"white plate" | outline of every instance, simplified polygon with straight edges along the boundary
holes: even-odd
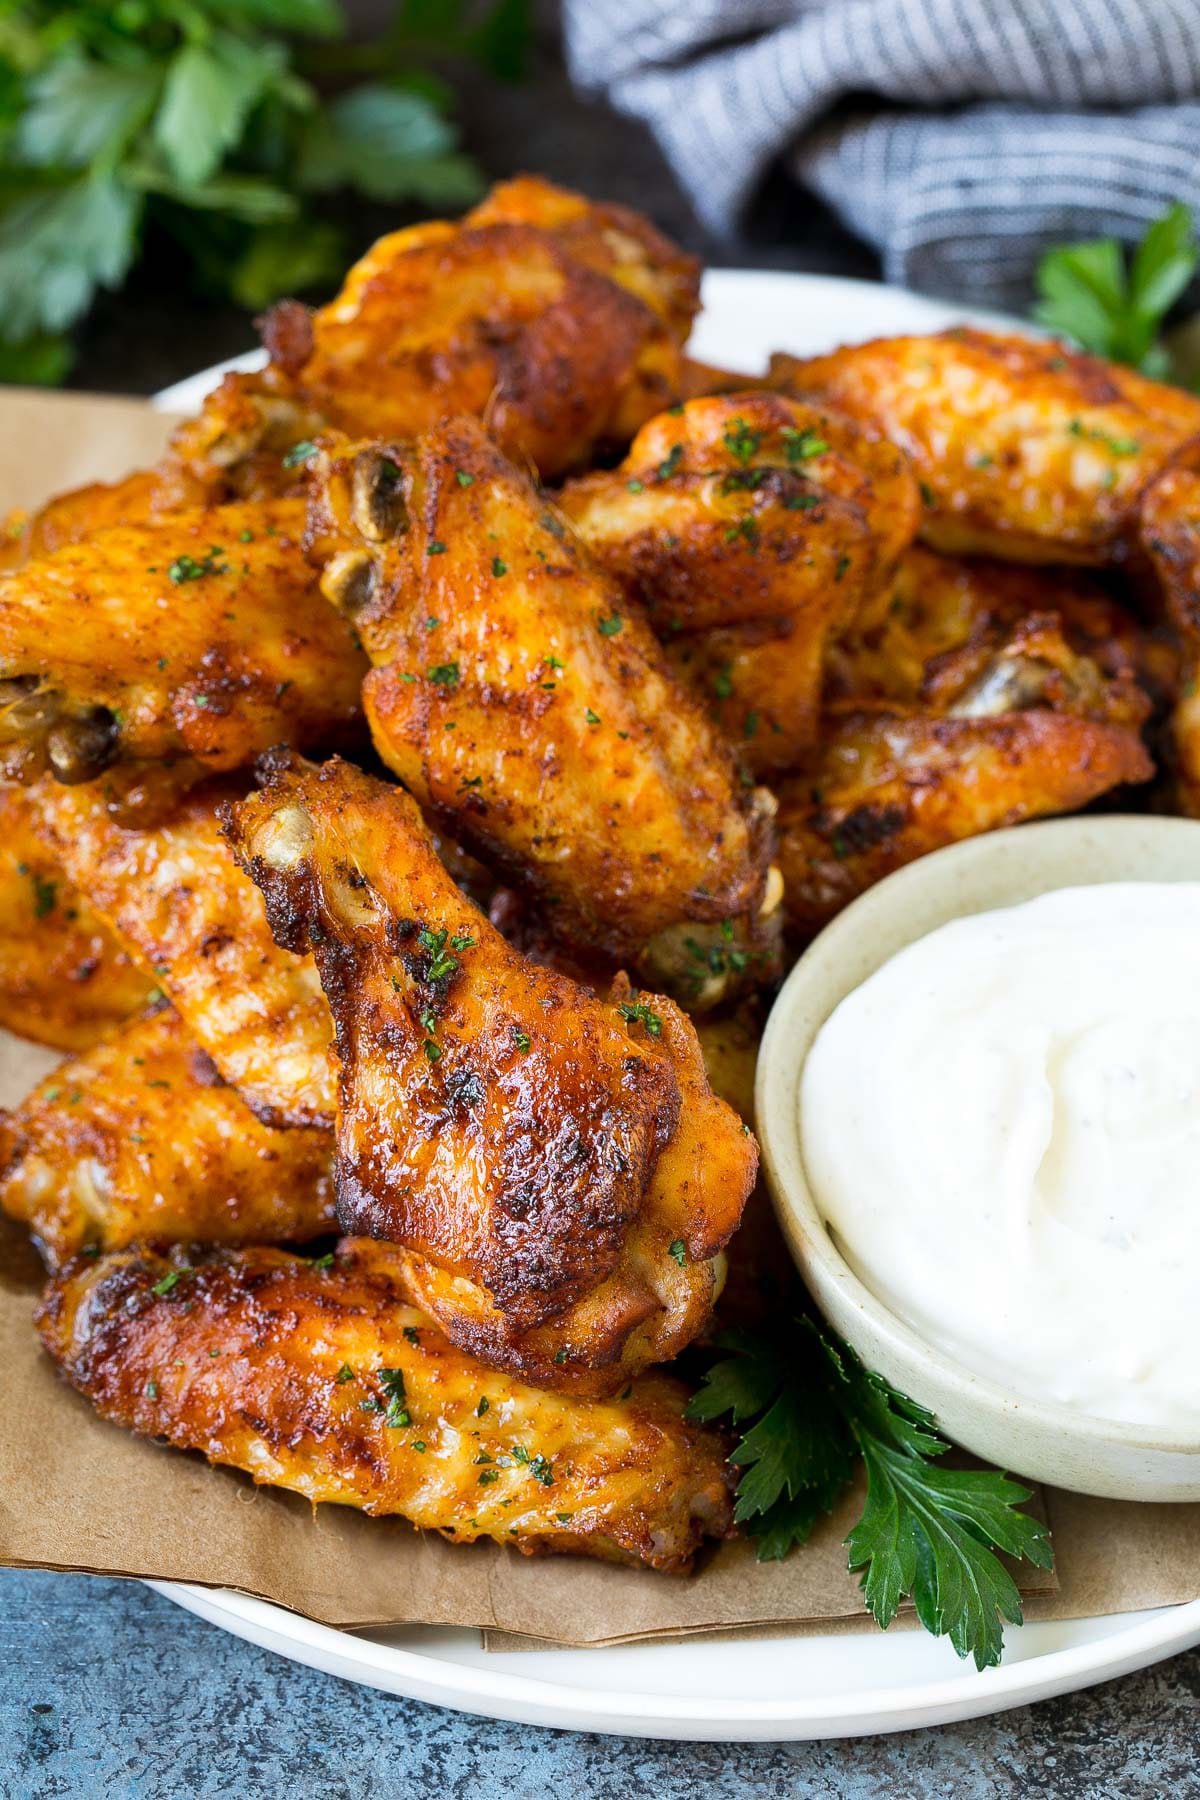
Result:
[[[1140,1614],[1036,1624],[1007,1632],[1003,1665],[981,1674],[957,1660],[948,1644],[916,1630],[800,1637],[770,1636],[581,1650],[485,1653],[476,1632],[415,1627],[366,1633],[336,1631],[244,1594],[179,1585],[150,1584],[180,1605],[233,1633],[302,1663],[369,1686],[476,1714],[537,1725],[665,1738],[727,1741],[811,1739],[909,1729],[979,1716],[1070,1691],[1137,1669],[1200,1641],[1200,1601]],[[705,308],[690,346],[701,360],[754,372],[775,348],[808,355],[874,336],[957,324],[1007,322],[884,286],[817,276],[716,269],[704,277]],[[182,381],[156,398],[165,410],[192,411],[227,366],[255,366],[262,358],[253,355]]]

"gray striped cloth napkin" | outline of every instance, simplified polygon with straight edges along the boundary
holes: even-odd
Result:
[[[1025,303],[1038,251],[1052,243],[1108,234],[1131,240],[1177,199],[1200,208],[1200,0],[564,0],[566,46],[572,78],[650,123],[705,224],[728,238],[769,164],[782,157],[794,175],[881,252],[886,278],[919,290],[1000,306]]]

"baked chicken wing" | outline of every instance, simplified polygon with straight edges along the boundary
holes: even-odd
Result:
[[[126,1025],[115,1037],[55,1069],[0,1126],[0,1208],[29,1226],[50,1268],[58,1268],[77,1254],[123,1248],[133,1242],[237,1244],[308,1239],[333,1228],[332,1137],[319,1129],[273,1130],[259,1122],[195,1043],[171,1008],[161,1008]]]
[[[811,935],[859,893],[896,868],[951,842],[1043,815],[1072,812],[1118,785],[1147,781],[1154,771],[1139,734],[1150,705],[1133,683],[1107,683],[1093,662],[1070,651],[1054,621],[1033,617],[1023,624],[941,716],[897,711],[852,712],[835,718],[819,749],[779,786],[779,849],[790,923],[801,935]]]
[[[341,1074],[336,1175],[342,1228],[399,1244],[412,1290],[452,1339],[481,1359],[548,1386],[612,1389],[639,1367],[674,1356],[706,1322],[717,1284],[717,1255],[735,1228],[758,1161],[753,1137],[708,1087],[695,1030],[671,1002],[618,985],[610,1002],[518,954],[462,894],[435,856],[416,805],[407,795],[336,760],[319,770],[278,762],[263,792],[229,809],[229,829],[242,862],[262,889],[277,941],[293,950],[313,949],[334,1017]]]
[[[39,830],[36,805],[27,789],[0,784],[0,1027],[66,1052],[85,1050],[142,1007],[153,989],[153,977],[130,957],[67,876]]]
[[[222,1076],[265,1121],[279,1126],[332,1125],[336,1087],[330,1061],[332,1024],[312,959],[292,955],[275,944],[256,888],[237,865],[221,834],[217,806],[245,791],[237,779],[209,783],[191,791],[164,819],[142,829],[121,824],[109,811],[102,790],[93,784],[68,789],[47,782],[37,789],[40,825],[69,873],[118,936],[150,969]]]
[[[414,1306],[390,1247],[367,1240],[346,1240],[328,1269],[264,1248],[210,1254],[189,1266],[131,1252],[75,1264],[49,1286],[38,1316],[44,1344],[68,1382],[90,1400],[102,1417],[318,1501],[354,1506],[372,1515],[398,1515],[460,1543],[490,1537],[525,1551],[569,1551],[671,1571],[684,1569],[705,1536],[723,1537],[731,1530],[730,1482],[719,1437],[683,1419],[686,1389],[664,1374],[641,1375],[620,1400],[598,1401],[549,1394],[478,1367]]]
[[[632,962],[646,979],[707,1002],[739,979],[770,972],[777,883],[768,881],[772,803],[766,792],[743,787],[727,746],[671,675],[645,622],[593,562],[558,514],[498,452],[478,422],[462,418],[429,433],[413,447],[337,445],[317,460],[309,548],[323,564],[322,589],[355,623],[374,665],[362,694],[377,750],[424,807],[481,857],[540,899],[557,934]]]
[[[772,394],[746,392],[693,401],[644,426],[619,468],[570,481],[559,496],[561,508],[594,555],[644,610],[678,672],[696,690],[756,775],[786,769],[816,737],[826,639],[886,583],[916,529],[920,508],[917,485],[902,454],[869,430],[837,415]]]
[[[698,306],[699,266],[634,212],[593,202],[528,176],[501,185],[460,223],[428,222],[385,236],[350,270],[340,295],[311,317],[291,302],[268,318],[266,332],[275,388],[342,430],[358,435],[411,436],[453,413],[482,415],[499,445],[549,478],[581,465],[606,444],[624,445],[643,422],[676,396],[682,377],[682,345]]]
[[[232,769],[280,740],[313,747],[344,742],[359,718],[359,687],[365,664],[347,627],[323,602],[301,548],[305,506],[297,499],[182,512],[141,524],[114,525],[0,577],[0,765],[9,779],[28,780],[47,769],[65,784],[93,779],[116,762],[175,762],[186,772]]]
[[[933,335],[882,339],[808,360],[775,357],[771,373],[788,391],[819,398],[879,428],[910,456],[926,499],[920,534],[933,547],[948,552],[989,554],[1020,562],[1103,564],[1124,558],[1131,544],[1137,496],[1179,446],[1200,430],[1200,398],[1054,342],[960,328]]]
[[[1184,677],[1178,698],[1169,720],[1165,747],[1172,804],[1190,817],[1200,817],[1200,446],[1188,448],[1148,489],[1142,501],[1139,522],[1140,543],[1161,591],[1162,611],[1181,645]]]

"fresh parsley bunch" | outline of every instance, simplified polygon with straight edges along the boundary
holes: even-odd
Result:
[[[89,0],[63,7],[40,0],[0,0],[0,380],[61,380],[71,360],[67,330],[86,312],[97,289],[120,287],[138,257],[146,221],[153,219],[182,244],[201,280],[249,308],[335,279],[348,251],[327,197],[344,189],[384,203],[411,199],[431,208],[459,207],[475,198],[482,184],[446,116],[451,92],[422,66],[432,57],[471,57],[505,79],[518,74],[527,0],[401,0],[386,31],[370,44],[345,44],[346,22],[338,0]]]
[[[1177,203],[1152,225],[1128,262],[1121,246],[1115,239],[1102,239],[1054,248],[1042,257],[1035,272],[1039,300],[1033,316],[1041,323],[1093,353],[1129,365],[1155,378],[1172,379],[1172,356],[1159,338],[1164,318],[1191,281],[1200,259],[1190,208]]]
[[[865,1604],[882,1629],[892,1622],[902,1597],[911,1596],[920,1622],[933,1636],[948,1635],[959,1656],[971,1655],[980,1670],[997,1662],[1003,1648],[1002,1621],[1022,1622],[1020,1593],[996,1549],[1049,1569],[1054,1559],[1046,1529],[1019,1508],[1031,1491],[997,1471],[947,1468],[937,1462],[950,1446],[937,1435],[933,1415],[864,1367],[852,1350],[805,1318],[779,1337],[732,1331],[716,1340],[729,1354],[711,1367],[688,1409],[691,1419],[708,1422],[727,1417],[745,1429],[730,1459],[741,1471],[734,1516],[757,1541],[759,1560],[779,1559],[807,1537],[848,1488],[860,1456],[866,1468],[866,1502],[847,1539],[850,1569],[861,1569]]]

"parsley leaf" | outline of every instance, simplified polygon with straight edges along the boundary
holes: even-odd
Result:
[[[1178,203],[1152,224],[1128,263],[1118,241],[1108,238],[1052,248],[1040,259],[1035,277],[1039,300],[1033,315],[1041,323],[1073,340],[1085,350],[1129,365],[1158,378],[1171,375],[1170,356],[1158,338],[1165,315],[1190,282],[1200,260],[1190,208]]]
[[[1053,1554],[1045,1527],[1019,1508],[1031,1491],[998,1471],[946,1468],[936,1462],[949,1448],[930,1413],[863,1366],[850,1348],[804,1319],[785,1337],[729,1332],[716,1341],[728,1354],[712,1366],[688,1407],[688,1417],[704,1422],[727,1416],[737,1425],[750,1421],[729,1459],[741,1471],[734,1516],[756,1540],[759,1560],[776,1560],[805,1539],[846,1490],[860,1455],[866,1471],[866,1498],[861,1516],[846,1538],[851,1569],[860,1569],[865,1605],[885,1630],[903,1598],[911,1595],[920,1623],[935,1636],[947,1635],[960,1657],[972,1656],[980,1670],[1000,1660],[1003,1622],[1019,1623],[1023,1614],[1017,1586],[996,1550],[1049,1569]]]

